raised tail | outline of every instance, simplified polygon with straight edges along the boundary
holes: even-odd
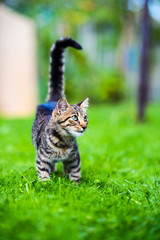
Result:
[[[50,76],[49,83],[47,100],[45,101],[57,101],[62,97],[64,96],[64,52],[65,48],[70,47],[80,50],[82,49],[81,45],[74,40],[70,38],[66,37],[59,39],[54,45],[53,43],[50,54]]]

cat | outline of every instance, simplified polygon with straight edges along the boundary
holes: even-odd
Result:
[[[63,163],[64,174],[68,174],[71,181],[76,181],[74,182],[79,183],[81,176],[81,164],[79,151],[77,142],[75,138],[82,135],[87,128],[88,120],[86,112],[89,105],[89,98],[87,98],[81,102],[77,104],[73,105],[69,105],[69,104],[64,96],[64,52],[67,47],[72,47],[78,50],[82,49],[81,45],[73,39],[65,37],[58,40],[53,45],[51,49],[50,58],[50,76],[48,90],[48,96],[45,104],[38,105],[36,112],[36,116],[33,124],[32,131],[32,141],[37,153],[36,160],[36,165],[38,177],[40,180],[44,180],[50,179],[50,174],[56,171],[56,163],[61,162]]]

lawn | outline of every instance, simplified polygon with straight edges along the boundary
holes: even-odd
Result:
[[[35,167],[35,151],[32,145],[31,138],[31,127],[33,119],[10,120],[0,119],[0,193],[0,239],[25,240],[46,240],[61,239],[65,240],[98,239],[116,240],[123,239],[140,239],[151,240],[160,239],[160,104],[154,104],[150,105],[147,112],[147,120],[143,125],[136,122],[135,117],[136,113],[134,104],[126,103],[120,105],[92,106],[89,111],[89,123],[88,130],[83,137],[78,139],[82,162],[82,179],[80,185],[76,185],[70,182],[67,177],[63,176],[61,163],[58,165],[58,169],[56,174],[52,176],[50,181],[44,182],[38,182]]]

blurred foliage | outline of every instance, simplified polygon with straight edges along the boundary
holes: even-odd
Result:
[[[85,56],[76,51],[75,51],[70,57],[66,64],[67,71],[66,72],[66,82],[69,84],[66,84],[66,94],[69,100],[76,99],[80,101],[88,96],[90,97],[90,102],[94,102],[99,103],[108,101],[109,102],[117,102],[124,99],[125,95],[124,80],[120,73],[116,70],[112,69],[112,70],[101,69],[93,64],[90,64]],[[74,78],[70,78],[71,75]]]
[[[18,12],[32,18],[35,22],[37,29],[37,33],[38,45],[37,50],[39,78],[40,102],[44,101],[47,93],[47,86],[49,75],[49,57],[51,45],[61,36],[69,36],[78,40],[81,33],[81,26],[91,23],[95,30],[98,43],[97,49],[93,51],[102,52],[106,51],[106,46],[114,51],[117,47],[119,43],[119,39],[123,28],[126,23],[127,16],[130,14],[131,18],[134,19],[134,14],[127,8],[128,0],[69,0],[71,1],[59,0],[7,0],[4,1],[0,0],[1,1]],[[70,49],[66,53],[66,70],[65,74],[66,84],[66,94],[69,101],[75,100],[80,101],[89,95],[91,102],[103,102],[105,101],[116,102],[125,98],[124,78],[121,72],[114,66],[110,68],[102,66],[95,61],[91,61],[87,55],[86,51],[81,52]],[[156,31],[156,37],[160,34],[159,29],[152,27],[152,36]],[[157,42],[157,38],[158,37],[153,38],[153,42]]]
[[[99,94],[100,92],[99,101],[117,102],[123,99],[124,99],[125,95],[124,94],[125,87],[124,89],[124,80],[120,73],[119,72],[115,70],[109,71],[108,72],[104,70],[100,72],[100,77],[101,81],[99,87],[99,92],[98,90]]]
[[[108,0],[93,0],[95,1],[85,0],[76,1],[72,0],[68,1],[61,0],[57,1],[31,0],[26,1],[22,0],[7,0],[4,2],[18,12],[34,19],[36,24],[37,30],[38,47],[37,48],[39,78],[40,100],[43,102],[46,96],[48,79],[49,77],[49,60],[50,48],[53,42],[54,42],[63,34],[77,39],[77,34],[78,28],[84,24],[91,22],[96,30],[98,38],[100,38],[102,32],[107,30],[113,33],[109,38],[106,31],[106,37],[101,38],[100,46],[102,52],[105,45],[116,45],[117,43],[118,36],[125,18],[125,9],[127,1],[125,0],[114,1]],[[118,76],[117,70],[108,71],[103,69],[95,63],[88,60],[87,54],[73,50],[67,50],[66,55],[66,70],[65,74],[66,84],[66,93],[68,100],[72,102],[73,99],[80,101],[88,96],[92,102],[113,101],[113,102],[121,100],[124,96],[123,91],[123,78]],[[57,31],[57,26],[61,24],[64,32],[62,33]]]

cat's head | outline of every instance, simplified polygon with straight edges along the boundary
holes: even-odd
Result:
[[[54,121],[58,124],[60,129],[62,129],[63,134],[68,135],[75,137],[78,137],[82,135],[83,133],[87,128],[88,120],[86,112],[87,108],[89,105],[89,98],[87,98],[83,101],[75,105],[69,105],[69,104],[65,98],[63,96],[57,103],[55,110],[53,111],[53,115]]]

